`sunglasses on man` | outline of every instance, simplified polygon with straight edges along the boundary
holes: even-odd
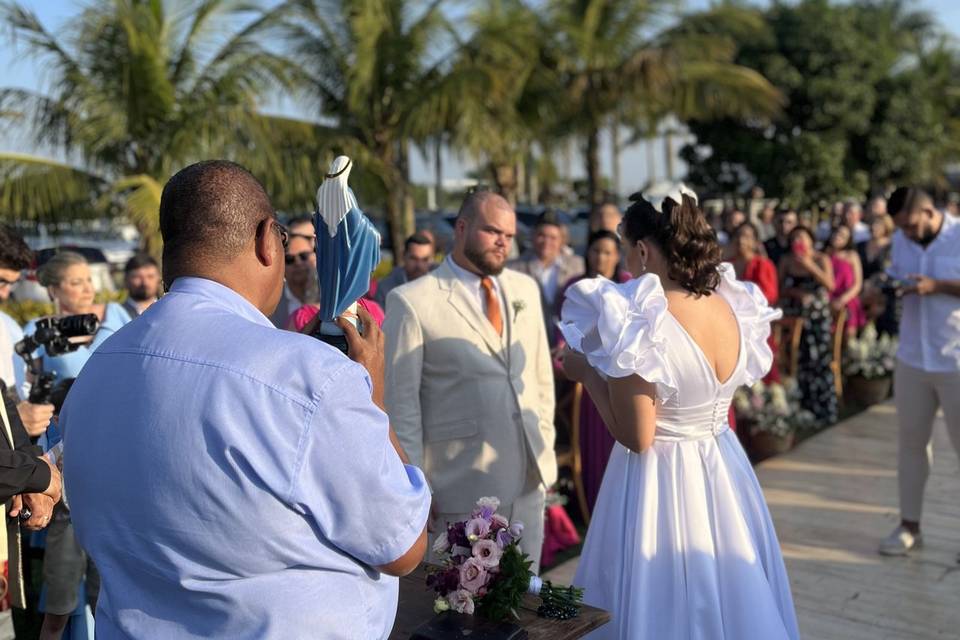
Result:
[[[298,263],[307,262],[314,253],[311,251],[304,251],[296,253],[285,255],[285,264],[290,265]]]

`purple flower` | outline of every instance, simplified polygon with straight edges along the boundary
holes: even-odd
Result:
[[[498,566],[502,554],[502,550],[495,541],[486,539],[476,541],[472,548],[473,557],[485,568],[489,569]]]
[[[464,590],[459,590],[449,594],[447,598],[451,608],[458,613],[463,613],[471,615],[474,613],[475,607],[473,599],[470,593]]]
[[[486,569],[477,558],[468,558],[460,568],[460,587],[475,595],[486,583],[488,579],[488,575]]]
[[[521,521],[516,521],[509,527],[509,531],[513,538],[516,539],[521,538],[524,530],[524,525]]]
[[[470,546],[470,542],[467,538],[465,529],[466,523],[464,522],[458,522],[448,526],[448,540],[451,545]]]
[[[501,515],[497,514],[493,514],[490,521],[491,527],[491,531],[496,532],[502,529],[506,529],[509,527],[509,523],[507,519]]]
[[[490,531],[490,525],[488,521],[482,518],[475,518],[467,522],[465,531],[467,539],[472,543],[481,538],[487,536]]]
[[[496,537],[496,542],[499,547],[503,549],[510,545],[513,541],[513,537],[507,529],[502,529],[497,532]]]

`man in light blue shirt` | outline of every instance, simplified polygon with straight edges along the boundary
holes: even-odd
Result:
[[[173,177],[164,189],[159,215],[164,244],[164,282],[173,283],[169,293],[109,339],[88,361],[62,412],[65,474],[78,541],[92,556],[102,576],[97,622],[97,638],[221,638],[228,639],[386,638],[396,615],[399,576],[411,571],[424,556],[430,496],[421,470],[407,464],[383,412],[382,333],[363,315],[364,336],[346,325],[353,360],[310,337],[274,329],[267,317],[278,302],[283,284],[285,230],[277,223],[263,188],[244,169],[221,160],[190,165]]]

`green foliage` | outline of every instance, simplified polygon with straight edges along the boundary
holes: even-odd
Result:
[[[52,302],[42,302],[31,300],[8,300],[0,304],[0,310],[13,318],[21,327],[31,320],[42,317],[53,315],[55,310]]]
[[[735,61],[766,76],[787,98],[782,117],[771,122],[727,120],[709,123],[694,118],[690,126],[699,143],[683,150],[683,156],[690,166],[690,180],[714,193],[742,192],[759,183],[769,196],[780,197],[797,206],[817,205],[839,197],[864,195],[901,183],[935,180],[942,159],[950,153],[950,137],[943,134],[951,122],[950,86],[953,81],[954,57],[946,52],[928,15],[906,10],[905,3],[887,0],[842,4],[819,0],[803,0],[797,4],[777,3],[762,13],[763,27],[754,38],[740,39]],[[731,38],[737,35],[736,27],[721,26]],[[694,23],[689,29],[703,29]]]
[[[512,544],[505,549],[500,561],[499,573],[495,581],[491,583],[489,593],[476,601],[476,613],[491,620],[498,621],[506,620],[510,617],[518,618],[517,610],[524,595],[528,592],[531,574],[530,569],[532,562],[527,556],[520,551],[518,545]]]
[[[226,157],[245,165],[266,184],[279,203],[309,205],[317,184],[313,153],[325,129],[313,124],[266,116],[258,111],[259,101],[276,87],[291,87],[294,65],[262,44],[285,16],[283,7],[263,12],[255,4],[228,0],[194,0],[185,3],[157,0],[117,0],[88,4],[63,32],[50,33],[29,8],[14,2],[0,3],[0,18],[6,23],[11,42],[21,54],[31,55],[47,67],[47,93],[11,88],[0,89],[0,119],[30,131],[38,146],[47,146],[80,163],[76,168],[47,159],[0,154],[0,198],[4,215],[15,219],[50,220],[78,201],[94,214],[121,213],[130,217],[141,233],[146,247],[156,254],[159,250],[157,213],[160,191],[168,176],[188,163],[213,157]]]

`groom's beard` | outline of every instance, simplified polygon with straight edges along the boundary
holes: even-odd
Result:
[[[496,250],[480,251],[468,245],[464,247],[464,254],[477,269],[483,274],[487,276],[497,276],[503,271],[506,261],[505,257],[501,259],[497,254]]]

